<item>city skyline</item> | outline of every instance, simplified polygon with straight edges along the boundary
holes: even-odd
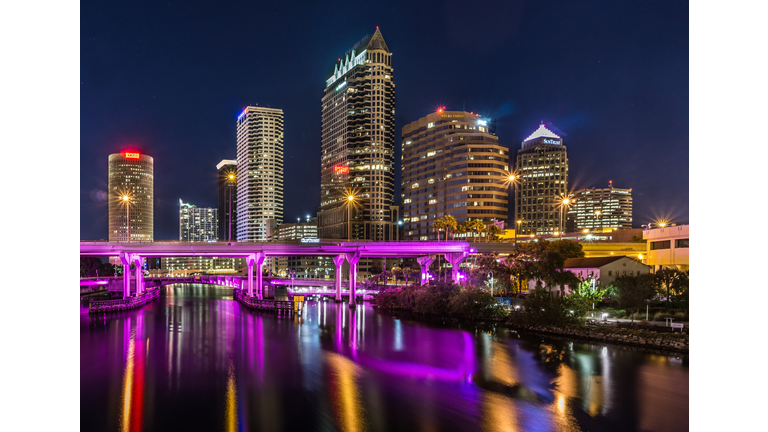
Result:
[[[594,31],[571,51],[562,49],[567,35],[556,28],[533,39],[525,29],[547,16],[534,4],[522,11],[501,10],[517,21],[510,31],[497,18],[489,17],[493,39],[478,31],[488,23],[471,21],[466,33],[479,32],[478,44],[459,38],[448,24],[437,19],[415,33],[409,26],[396,23],[393,14],[371,17],[341,31],[319,35],[300,62],[288,54],[279,68],[275,66],[282,47],[297,47],[296,35],[283,32],[267,49],[255,47],[254,58],[277,81],[282,73],[293,86],[271,86],[266,79],[231,89],[216,80],[208,82],[206,92],[194,91],[206,101],[205,117],[180,109],[177,118],[167,99],[171,90],[158,87],[167,74],[131,80],[131,86],[114,81],[124,70],[110,69],[112,77],[103,75],[106,57],[121,65],[133,51],[120,54],[120,47],[133,45],[92,20],[83,19],[81,187],[81,239],[106,238],[106,202],[101,199],[106,188],[102,155],[135,147],[156,157],[155,238],[172,238],[175,223],[174,196],[184,196],[202,206],[216,206],[216,172],[209,168],[221,159],[232,159],[235,149],[232,120],[243,107],[253,104],[283,108],[285,115],[285,220],[317,212],[320,186],[310,179],[319,178],[320,137],[319,130],[318,89],[348,48],[363,34],[373,34],[376,23],[387,36],[398,90],[395,130],[434,111],[439,105],[451,110],[463,109],[498,118],[499,143],[513,152],[525,136],[542,120],[568,141],[572,190],[601,186],[610,180],[634,190],[635,226],[663,217],[682,224],[688,221],[687,25],[672,29],[648,18],[649,14],[675,20],[675,14],[687,14],[687,8],[649,5],[629,12],[607,5],[600,13],[603,19],[614,14],[614,20],[599,28],[614,37],[610,43],[599,39]],[[451,66],[457,70],[449,75],[443,56],[451,50],[434,43],[445,37],[458,52],[472,52],[509,66],[506,74],[462,64]],[[117,108],[120,119],[107,128],[102,113],[92,112],[104,103],[103,91],[116,93],[127,102]],[[161,60],[155,50],[148,48],[149,63],[165,71],[175,60]],[[635,51],[631,58],[613,54],[607,45],[624,43]],[[395,134],[396,188],[400,180],[400,135]],[[316,25],[309,15],[296,17],[309,33]],[[187,139],[168,139],[168,132],[189,128]],[[134,12],[128,11],[126,18],[107,19],[119,30]],[[556,56],[556,68],[531,67]],[[225,73],[247,72],[248,66],[232,65]],[[140,97],[123,93],[141,83]],[[584,17],[585,11],[575,11],[581,24],[597,18]],[[221,49],[223,41],[214,36],[208,43]],[[172,18],[170,27],[180,29],[187,25]],[[412,47],[406,40],[416,37],[424,42]],[[95,12],[91,6],[83,5],[83,16]],[[620,161],[641,161],[635,166],[622,166]],[[664,37],[672,42],[661,46],[655,39]],[[660,71],[647,65],[663,65],[664,81]],[[427,12],[421,7],[416,7],[416,17]],[[211,73],[222,70],[209,66],[204,69]],[[605,76],[598,86],[583,83],[596,81]],[[643,43],[643,35],[653,35],[652,40]],[[420,47],[432,47],[427,57]],[[130,115],[120,116],[120,111],[130,108]],[[220,53],[222,59],[229,55],[229,48]],[[159,39],[170,37],[159,29]],[[567,27],[574,22],[561,16]],[[299,74],[290,68],[300,63]],[[190,72],[198,80],[201,72]]]

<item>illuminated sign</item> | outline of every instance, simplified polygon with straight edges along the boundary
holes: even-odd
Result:
[[[301,243],[319,243],[321,239],[317,238],[302,238],[301,241]]]
[[[349,167],[345,166],[341,166],[337,165],[338,166],[334,166],[334,172],[337,174],[348,174],[349,172]]]
[[[141,154],[137,153],[126,152],[125,155],[126,158],[131,159],[140,159],[140,155]]]
[[[478,124],[483,126],[487,126],[487,121],[485,120],[478,120],[477,122]]]
[[[247,115],[247,108],[245,108],[238,116],[237,120],[239,121],[246,113]]]
[[[557,140],[551,139],[546,139],[546,137],[543,141],[543,144],[555,144],[559,145],[561,143]]]
[[[345,81],[336,86],[335,90],[338,91],[343,88],[347,85],[347,81]]]

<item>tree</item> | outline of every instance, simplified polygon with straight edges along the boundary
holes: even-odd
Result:
[[[660,286],[662,290],[662,294],[666,291],[666,298],[668,303],[670,301],[671,293],[675,286],[676,281],[681,277],[686,277],[680,270],[669,268],[662,268],[654,273],[655,280]]]
[[[437,241],[441,240],[440,239],[440,231],[444,230],[446,226],[445,222],[441,219],[436,219],[432,224],[432,229],[436,232],[437,236]]]
[[[445,225],[446,233],[450,232],[451,234],[451,238],[453,241],[454,237],[454,233],[456,232],[458,225],[454,217],[450,215],[446,215],[443,219]],[[447,233],[446,235],[446,241],[447,239]]]
[[[80,277],[93,277],[97,276],[97,271],[101,269],[102,263],[100,259],[96,257],[80,257]]]
[[[617,277],[613,284],[615,288],[616,297],[620,308],[632,311],[631,318],[633,322],[634,314],[638,313],[641,307],[654,296],[656,283],[654,275],[649,273],[634,276],[630,275],[624,275]]]
[[[408,284],[408,280],[418,273],[413,270],[412,268],[408,267],[407,267],[402,270],[406,285]]]
[[[391,268],[391,272],[396,281],[404,279],[403,278],[403,269],[399,267],[395,266]]]
[[[467,225],[467,231],[473,233],[473,241],[477,243],[477,236],[485,230],[485,225],[479,218],[474,220],[465,222]]]
[[[493,224],[492,224],[488,226],[487,231],[487,235],[486,242],[491,241],[498,241],[499,237],[499,236],[502,232],[502,230],[497,226]]]
[[[463,235],[467,233],[466,226],[464,222],[457,224],[458,225],[454,229],[455,234]]]
[[[564,259],[575,258],[581,258],[585,256],[583,249],[582,244],[571,240],[555,240],[557,241],[548,242],[547,247],[560,253],[560,254]]]

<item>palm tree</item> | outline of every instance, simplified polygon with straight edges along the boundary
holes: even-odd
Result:
[[[432,224],[433,231],[434,230],[437,234],[437,241],[439,241],[439,234],[441,230],[445,229],[446,226],[444,221],[441,219],[436,219]]]
[[[457,225],[458,225],[454,217],[450,215],[446,215],[443,219],[445,225],[446,231],[451,233],[451,237],[453,241],[454,238],[454,233],[457,229]],[[446,234],[446,241],[447,239],[447,232]]]

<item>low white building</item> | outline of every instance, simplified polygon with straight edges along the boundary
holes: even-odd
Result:
[[[665,267],[670,268],[674,268],[685,271],[689,270],[689,225],[675,225],[666,227],[649,229],[643,231],[643,237],[647,242],[646,256],[644,262],[653,268],[655,271]]]
[[[582,258],[573,258],[565,260],[564,270],[572,272],[583,281],[593,280],[596,286],[606,287],[615,281],[618,276],[635,276],[641,274],[646,274],[651,272],[651,267],[642,263],[635,259],[625,256],[610,256],[606,257]],[[529,280],[529,289],[535,288],[536,280]],[[571,288],[566,285],[565,292],[567,294],[571,292]],[[549,291],[559,292],[559,286]],[[542,280],[542,285],[546,285]]]

